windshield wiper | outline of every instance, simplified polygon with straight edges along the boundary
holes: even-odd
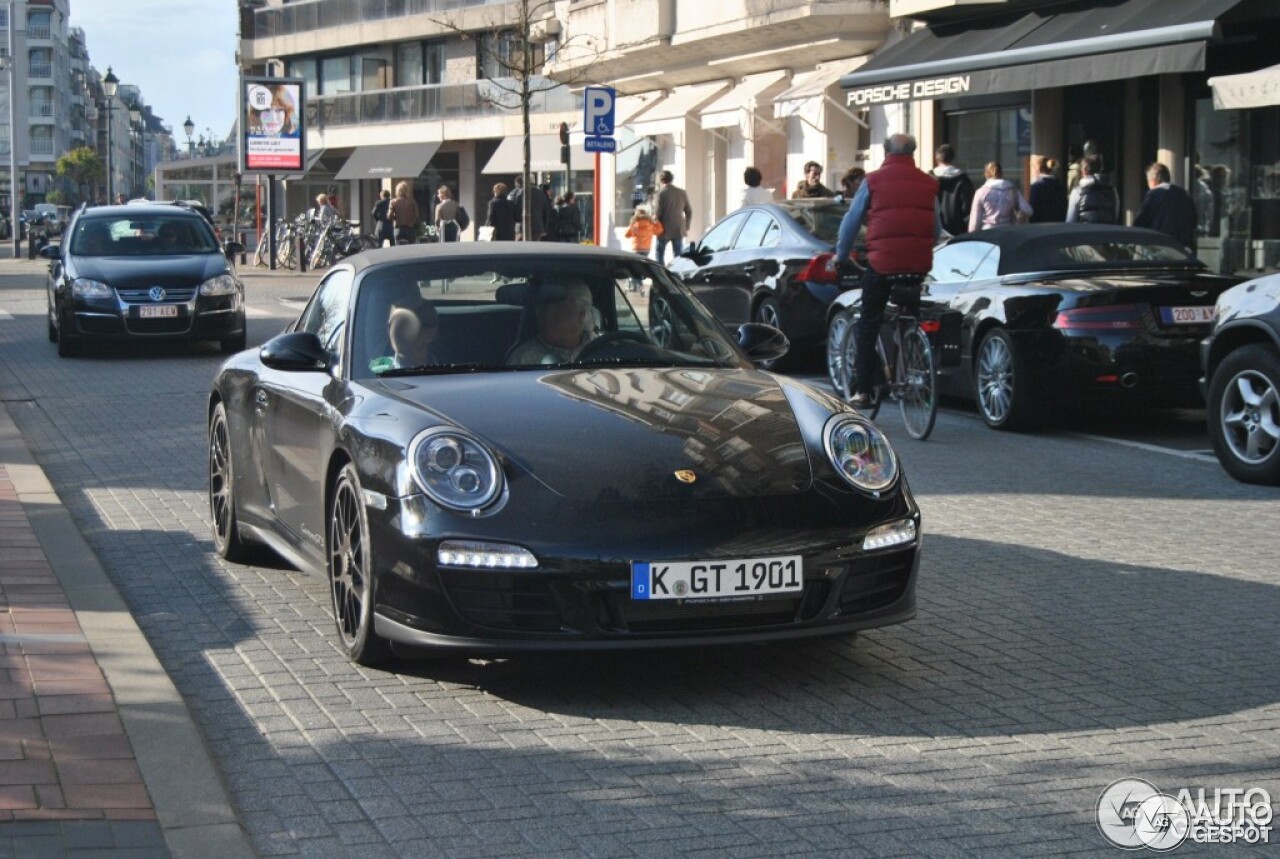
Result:
[[[472,362],[470,363],[431,364],[389,369],[375,374],[377,378],[383,378],[407,376],[447,374],[503,370],[509,369],[506,367]]]

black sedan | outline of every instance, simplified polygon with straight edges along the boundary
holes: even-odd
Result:
[[[209,224],[199,214],[181,207],[161,204],[141,205],[132,204],[81,209],[74,217],[62,242],[42,248],[41,255],[51,260],[47,293],[48,335],[64,358],[78,353],[84,342],[99,341],[180,339],[216,341],[227,354],[246,348],[244,288],[228,258],[241,248],[233,243],[220,247]]]
[[[1280,485],[1280,275],[1270,275],[1233,287],[1218,297],[1214,327],[1201,346],[1208,426],[1219,461],[1230,475],[1243,482]]]
[[[547,649],[691,645],[843,633],[905,621],[914,614],[921,516],[891,446],[873,425],[830,395],[755,369],[751,361],[778,357],[787,346],[777,329],[748,323],[735,339],[664,269],[634,255],[579,246],[463,243],[386,249],[355,255],[329,270],[296,323],[261,348],[229,359],[214,381],[208,405],[209,499],[216,551],[225,559],[243,558],[249,543],[265,543],[298,567],[327,577],[341,645],[354,661],[373,665],[392,651],[474,653]]]
[[[797,359],[820,352],[826,342],[828,309],[842,289],[834,264],[834,250],[838,229],[848,206],[831,198],[750,205],[729,214],[669,265],[671,269],[719,319],[733,326],[750,320],[781,328],[794,346],[785,358],[766,364],[772,370],[795,364]]]
[[[1040,421],[1046,407],[1127,401],[1159,406],[1200,405],[1198,344],[1209,330],[1217,297],[1240,279],[1210,274],[1204,265],[1162,232],[1122,226],[1044,223],[994,228],[953,238],[935,250],[933,267],[926,281],[922,309],[928,316],[959,318],[957,360],[941,369],[938,379],[940,392],[975,399],[982,418],[993,429],[1019,429]],[[846,335],[859,292],[842,294],[832,307],[829,325],[850,347],[854,338]],[[843,360],[828,361],[833,383],[847,390],[850,349],[843,350]]]

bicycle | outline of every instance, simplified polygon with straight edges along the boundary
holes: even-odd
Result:
[[[918,290],[922,279],[919,275],[888,276],[892,290],[890,303],[886,306],[884,322],[876,342],[877,367],[873,374],[873,390],[870,404],[860,410],[874,420],[885,399],[898,402],[905,429],[912,438],[923,441],[929,437],[935,425],[937,412],[937,365],[930,337],[942,328],[937,320],[919,318],[900,311],[902,290]],[[843,367],[843,391],[838,391],[847,402],[853,395],[852,386],[856,378],[857,324],[860,314],[855,314],[853,320],[845,329],[840,351]],[[892,363],[888,358],[889,352],[893,357]]]

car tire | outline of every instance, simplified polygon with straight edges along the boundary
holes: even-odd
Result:
[[[326,571],[340,644],[350,660],[360,665],[372,667],[385,662],[391,655],[389,643],[378,636],[374,627],[373,601],[375,585],[371,568],[372,552],[369,543],[369,530],[358,475],[353,465],[346,463],[334,482],[328,507],[328,525],[326,529]]]
[[[229,355],[234,354],[247,349],[247,333],[243,332],[238,336],[233,338],[221,340],[219,345],[221,353]]]
[[[245,561],[251,553],[251,544],[241,537],[235,501],[235,475],[228,423],[224,404],[219,402],[215,407],[210,420],[208,435],[209,505],[213,539],[215,551],[218,556],[233,563]]]
[[[1235,479],[1247,483],[1280,486],[1280,351],[1267,344],[1251,344],[1228,353],[1215,369],[1210,381],[1207,408],[1208,427],[1217,457],[1223,468]]]
[[[70,334],[67,330],[67,326],[64,324],[57,329],[55,340],[57,347],[57,353],[59,357],[64,358],[74,357],[80,354],[80,344],[77,338]]]
[[[766,297],[757,302],[752,314],[752,322],[767,324],[782,330],[780,311],[776,299],[770,297]],[[787,369],[793,365],[794,354],[790,352],[778,358],[759,362],[760,367],[771,372],[777,372]]]
[[[826,357],[828,378],[837,396],[847,401],[852,395],[850,388],[851,382],[844,356],[844,339],[849,326],[853,318],[847,311],[841,310],[834,313],[828,324],[826,344]]]
[[[987,426],[994,429],[1014,431],[1028,428],[1032,425],[1031,408],[1024,373],[1024,365],[1011,336],[1003,328],[994,328],[981,339],[974,360],[974,370],[978,410]]]
[[[47,326],[47,336],[50,343],[58,343],[58,330],[53,321],[53,312],[51,308],[47,310],[46,316]]]

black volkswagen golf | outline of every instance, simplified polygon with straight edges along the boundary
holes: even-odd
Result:
[[[86,208],[77,213],[61,243],[48,246],[40,253],[51,261],[47,292],[48,335],[64,358],[78,353],[82,343],[93,340],[158,339],[210,340],[218,342],[226,354],[246,348],[244,289],[227,257],[240,249],[234,244],[221,248],[207,222],[196,212],[171,204],[133,205]]]

